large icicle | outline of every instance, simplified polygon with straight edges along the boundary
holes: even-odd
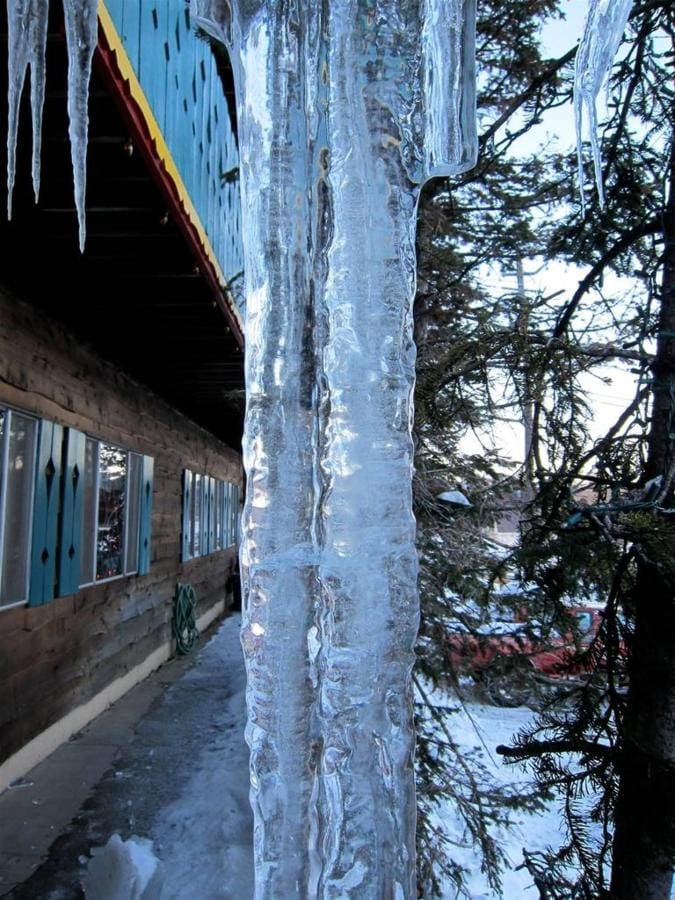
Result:
[[[192,0],[193,13],[209,34],[229,40],[238,86],[247,306],[246,346],[247,410],[244,456],[248,485],[243,527],[242,566],[246,599],[242,637],[247,663],[252,802],[255,815],[256,897],[413,898],[415,825],[411,672],[418,616],[411,482],[412,467],[411,408],[415,358],[411,313],[415,282],[415,222],[420,183],[428,176],[469,168],[475,155],[473,76],[473,5],[471,0],[349,0],[226,3],[222,0]]]
[[[7,0],[8,40],[8,121],[7,144],[7,215],[11,220],[13,191],[15,178],[17,134],[20,103],[28,66],[31,70],[31,97],[33,132],[32,165],[33,183],[36,202],[39,194],[42,127],[42,117],[45,87],[45,57],[48,11],[48,0]]]
[[[32,180],[35,200],[36,204],[39,198],[41,171],[42,126],[46,78],[46,49],[49,5],[47,0],[34,0],[35,15],[32,21],[31,60],[31,101],[33,138],[32,155]]]
[[[601,156],[599,146],[596,101],[603,84],[608,77],[631,11],[632,0],[589,0],[583,36],[576,55],[574,88],[574,101],[579,183],[583,212],[585,212],[585,184],[583,164],[582,128],[585,108],[586,110],[595,176],[600,206],[604,207],[604,193]]]
[[[63,0],[68,58],[68,111],[75,200],[78,218],[80,252],[84,251],[86,232],[85,205],[87,141],[88,137],[88,108],[89,86],[93,55],[97,41],[97,20],[98,0]]]

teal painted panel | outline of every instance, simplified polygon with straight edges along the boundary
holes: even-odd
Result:
[[[225,546],[230,547],[235,543],[234,530],[234,524],[236,513],[236,501],[235,494],[236,486],[228,482],[226,485],[227,507],[226,534],[227,538]]]
[[[206,476],[202,476],[200,485],[201,499],[201,515],[200,540],[200,547],[199,549],[200,555],[206,555],[209,551],[209,486],[210,478]]]
[[[75,593],[79,590],[81,552],[81,542],[84,496],[84,476],[86,435],[69,427],[65,433],[59,536],[58,597]]]
[[[197,36],[190,20],[189,9],[183,0],[107,0],[106,5],[204,229],[227,282],[236,282],[243,268],[239,189],[235,174],[238,170],[238,151],[225,95],[214,56],[208,43]],[[231,173],[228,179],[223,178],[224,173]]]
[[[182,512],[181,553],[181,563],[191,558],[191,513],[192,501],[193,475],[191,471],[186,469],[183,473]]]
[[[239,540],[239,489],[237,485],[233,485],[232,517],[232,544],[238,544]]]
[[[62,463],[63,427],[55,423],[42,420],[40,424],[37,455],[36,478],[34,497],[29,606],[40,605],[53,599],[55,595],[57,550],[57,532],[60,496],[60,483]]]
[[[107,3],[109,11],[124,44],[131,63],[135,70],[138,70],[140,55],[140,18],[142,5],[135,0],[116,0],[113,4]]]
[[[139,525],[139,546],[138,571],[139,575],[147,574],[150,570],[151,558],[152,512],[153,488],[154,458],[147,456],[142,456],[141,483],[141,495]]]
[[[170,12],[168,24],[168,36],[169,52],[167,64],[166,99],[164,133],[173,135],[179,133],[181,118],[184,114],[181,104],[180,89],[180,61],[186,33],[189,37],[189,30],[186,26],[183,11],[172,8]],[[182,164],[179,160],[177,151],[173,157],[180,171]]]
[[[216,550],[216,480],[212,477],[207,478],[208,502],[208,539],[207,554]]]

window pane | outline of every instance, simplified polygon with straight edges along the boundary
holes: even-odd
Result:
[[[188,559],[192,557],[192,531],[193,509],[194,505],[193,498],[193,473],[186,469],[184,473],[183,492],[184,490],[183,509],[183,519],[182,523],[183,535],[183,549],[184,559]]]
[[[233,485],[232,496],[232,543],[236,545],[239,541],[239,489],[237,485]]]
[[[94,581],[95,548],[96,534],[96,478],[98,466],[98,442],[87,438],[85,452],[83,512],[81,543],[81,563],[80,584],[84,585]]]
[[[212,552],[216,549],[215,544],[215,528],[216,496],[216,480],[209,476],[206,480],[208,499],[208,533],[207,537],[208,541],[206,552]]]
[[[222,549],[223,545],[222,516],[223,504],[223,493],[224,483],[217,479],[215,487],[215,546],[217,550]]]
[[[101,443],[99,453],[98,523],[96,575],[98,580],[113,577],[123,573],[124,536],[124,513],[127,467],[127,452],[116,447]]]
[[[195,473],[193,484],[193,504],[192,527],[192,556],[196,557],[201,555],[202,503],[202,478],[200,474]]]
[[[142,458],[137,454],[129,454],[129,469],[127,515],[127,559],[125,571],[131,573],[138,571],[140,507],[141,473]]]
[[[225,482],[223,493],[223,533],[224,547],[227,548],[230,544],[230,527],[229,523],[230,499],[230,484]]]
[[[4,509],[4,542],[2,560],[2,578],[0,592],[0,604],[4,605],[27,600],[27,582],[30,551],[36,432],[36,421],[16,413],[3,414],[3,435],[7,417],[9,420],[9,432],[4,438],[8,440],[7,469],[4,475],[3,505]]]

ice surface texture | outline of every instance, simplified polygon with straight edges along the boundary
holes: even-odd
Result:
[[[344,0],[224,4],[198,0],[192,7],[205,31],[229,42],[238,84],[247,310],[246,341],[247,414],[244,453],[248,490],[243,523],[242,568],[246,596],[242,640],[246,655],[257,898],[414,898],[415,808],[410,674],[418,622],[417,567],[411,497],[412,453],[411,424],[415,353],[412,337],[412,302],[415,286],[415,226],[419,186],[427,177],[471,167],[475,153],[473,65],[473,8],[471,3]]]
[[[35,197],[37,203],[40,181],[40,158],[45,82],[45,54],[49,0],[7,0],[8,26],[8,118],[7,155],[8,217],[11,219],[15,166],[18,113],[28,67],[31,71],[31,98],[33,133],[33,151],[32,174]],[[84,250],[85,232],[85,197],[88,118],[88,97],[92,60],[97,38],[97,18],[98,0],[63,0],[68,56],[68,109],[75,198],[78,217],[80,251]]]
[[[88,105],[89,85],[93,55],[97,41],[97,20],[98,0],[63,0],[68,57],[68,100],[69,132],[76,207],[78,216],[80,252],[84,250],[86,232],[85,213],[86,164],[88,126]]]
[[[29,66],[31,70],[31,97],[33,136],[32,175],[36,203],[39,195],[40,173],[40,159],[42,128],[42,117],[45,89],[45,57],[48,9],[47,0],[7,0],[8,25],[8,101],[7,162],[7,216],[11,219],[12,209],[12,199],[15,176],[15,162],[19,108],[27,71]]]
[[[596,102],[603,83],[608,77],[631,11],[632,0],[589,0],[584,32],[576,56],[574,90],[574,98],[579,184],[583,211],[585,211],[585,182],[583,168],[582,130],[585,107],[587,117],[595,177],[600,206],[604,207],[604,193],[601,156],[599,146]]]
[[[426,178],[470,168],[476,152],[474,115],[473,0],[238,0],[192,0],[193,13],[204,29],[229,45],[237,78],[247,300],[247,410],[244,458],[248,481],[242,544],[242,568],[246,598],[242,641],[246,655],[257,898],[413,898],[415,812],[410,674],[418,619],[411,485],[412,459],[411,423],[415,357],[411,313],[415,282],[415,222],[419,188]],[[9,0],[8,185],[11,205],[18,105],[28,65],[31,69],[35,150],[33,172],[37,192],[47,0]],[[69,66],[68,103],[76,199],[83,246],[88,83],[96,37],[96,0],[64,0]],[[589,112],[596,176],[600,170],[594,103],[631,9],[629,0],[594,0],[578,55],[575,103],[580,126],[584,104]]]

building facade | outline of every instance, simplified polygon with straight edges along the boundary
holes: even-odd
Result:
[[[184,2],[140,3],[101,3],[99,41],[91,86],[86,247],[79,253],[67,137],[65,40],[59,9],[49,14],[41,199],[35,205],[30,190],[31,121],[27,100],[21,108],[13,218],[0,226],[0,606],[0,791],[175,652],[172,622],[179,585],[193,587],[198,627],[203,628],[234,604],[238,510],[243,487],[240,448],[243,402],[242,334],[238,287],[241,280],[236,135],[230,70],[193,31]],[[7,21],[0,19],[0,40],[7,40]]]

